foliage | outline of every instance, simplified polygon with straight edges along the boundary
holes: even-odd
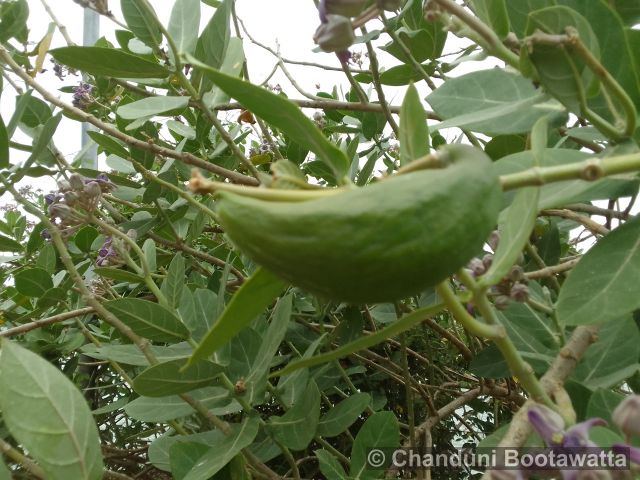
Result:
[[[321,24],[315,36],[321,50],[335,51],[339,67],[320,67],[348,73],[342,84],[295,99],[290,92],[249,82],[241,36],[233,0],[174,0],[169,23],[162,25],[148,0],[120,0],[123,19],[114,39],[101,38],[94,46],[50,47],[57,19],[46,33],[27,30],[27,0],[0,1],[0,94],[16,99],[11,115],[0,119],[0,185],[4,213],[0,225],[0,426],[0,478],[174,478],[187,480],[265,478],[411,478],[411,471],[370,469],[367,452],[372,447],[431,446],[438,448],[553,443],[556,437],[608,446],[636,441],[640,387],[639,324],[640,223],[635,205],[639,182],[640,35],[632,28],[640,17],[635,1],[575,0],[516,1],[472,0],[464,8],[453,0],[319,1]],[[98,148],[101,168],[96,169],[83,154],[69,164],[58,148],[63,118],[96,126],[89,136]],[[64,87],[56,93],[42,85],[40,72],[48,55]],[[389,303],[357,304],[335,301],[353,285],[360,299],[372,295],[396,300]],[[460,66],[490,56],[505,66],[459,74]],[[480,478],[480,472],[434,468],[431,478]],[[398,283],[419,277],[422,292],[398,299]],[[58,186],[51,193],[31,188],[45,177]],[[392,176],[412,188],[384,190]],[[114,19],[102,2],[81,2]],[[389,105],[391,91],[404,93],[402,105]],[[463,50],[451,52],[455,37],[465,38]],[[349,215],[364,204],[367,210],[352,221]],[[459,163],[449,152],[466,152]],[[319,297],[303,289],[312,283]],[[357,51],[366,47],[368,64]]]

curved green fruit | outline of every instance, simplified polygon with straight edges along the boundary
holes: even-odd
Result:
[[[441,152],[453,163],[445,169],[421,171],[395,176],[363,188],[304,202],[270,202],[221,191],[217,208],[219,221],[234,244],[252,260],[293,284],[327,299],[357,303],[370,303],[391,301],[410,296],[438,283],[462,267],[479,251],[496,223],[502,199],[499,179],[493,172],[490,159],[479,150],[463,145],[449,145]]]

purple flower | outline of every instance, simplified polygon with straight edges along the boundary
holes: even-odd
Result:
[[[640,465],[640,448],[628,445],[622,444],[614,444],[611,448],[615,454],[625,455],[629,455],[631,462]]]
[[[78,86],[74,87],[73,91],[74,93],[72,102],[75,107],[84,110],[94,102],[94,98],[92,96],[93,86],[85,82],[81,82]]]
[[[535,405],[529,408],[528,415],[529,420],[533,427],[540,435],[548,446],[553,447],[591,447],[596,445],[589,440],[589,432],[592,427],[597,426],[604,426],[608,424],[605,420],[598,418],[593,418],[574,425],[565,431],[564,421],[558,413],[542,405]]]
[[[103,266],[108,266],[110,263],[109,258],[117,257],[118,254],[112,245],[112,237],[107,237],[98,253],[98,257],[96,261],[96,265],[100,267]]]
[[[47,240],[51,240],[51,235],[47,229],[43,229],[40,234],[43,239]]]
[[[51,193],[44,196],[47,205],[49,205],[53,204],[56,199],[56,195],[53,193]]]

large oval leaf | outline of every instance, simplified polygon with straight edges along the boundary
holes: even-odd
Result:
[[[108,310],[133,329],[135,333],[152,341],[165,342],[174,342],[185,339],[189,337],[189,332],[187,328],[180,320],[177,316],[167,309],[159,305],[145,300],[129,298],[124,298],[106,302],[104,305]]]
[[[212,386],[214,379],[224,370],[221,366],[205,360],[200,361],[183,370],[185,362],[181,360],[175,360],[155,365],[145,370],[134,379],[133,387],[139,394],[151,397],[160,397],[184,393],[203,387]]]
[[[230,96],[239,101],[245,107],[275,127],[280,129],[289,137],[305,148],[312,151],[331,168],[336,178],[340,181],[347,171],[349,162],[345,154],[328,140],[312,121],[303,114],[298,106],[284,98],[265,89],[235,77],[227,75],[206,65],[193,56],[187,55],[190,63]]]
[[[259,267],[234,295],[220,317],[206,335],[192,355],[190,363],[207,357],[223,346],[266,309],[284,289],[286,284],[269,272]]]
[[[100,440],[91,412],[82,395],[74,384],[54,366],[37,355],[11,342],[3,341],[0,356],[0,406],[5,424],[15,439],[22,445],[44,470],[47,478],[52,480],[87,479],[101,479],[103,475]]]
[[[131,120],[145,117],[149,117],[179,110],[186,108],[189,102],[189,97],[184,96],[160,96],[156,97],[151,97],[123,105],[117,109],[117,114],[124,119]]]
[[[640,297],[637,293],[637,282],[640,275],[640,217],[636,217],[613,231],[597,243],[580,261],[572,271],[561,289],[557,305],[557,316],[562,325],[585,325],[609,322],[629,314],[640,307]]]
[[[135,55],[111,48],[99,47],[85,47],[72,46],[55,49],[49,52],[57,62],[93,75],[99,75],[123,78],[166,78],[170,72],[162,66]]]

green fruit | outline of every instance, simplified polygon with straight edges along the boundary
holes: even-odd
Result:
[[[483,242],[495,227],[502,199],[499,178],[492,172],[490,159],[479,150],[463,145],[449,145],[442,150],[441,158],[449,160],[452,164],[445,169],[425,170],[392,177],[366,187],[304,202],[271,202],[226,192],[220,192],[217,208],[218,218],[232,242],[251,259],[294,285],[327,299],[357,303],[371,303],[397,300],[420,292],[440,282],[463,266],[482,249]]]

